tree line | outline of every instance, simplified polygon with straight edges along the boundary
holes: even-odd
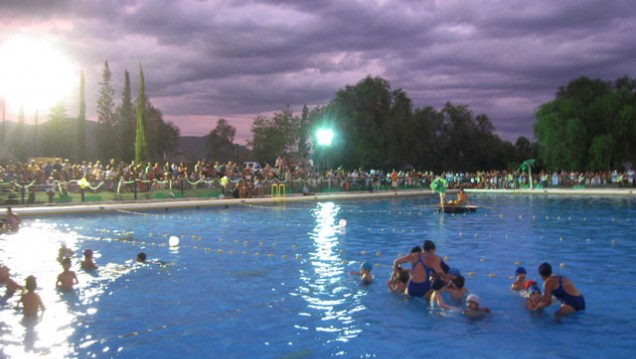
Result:
[[[468,106],[447,102],[440,110],[430,106],[414,108],[412,101],[402,89],[393,89],[388,81],[382,78],[368,76],[357,83],[340,89],[326,106],[305,107],[297,115],[288,105],[269,117],[260,115],[255,118],[251,128],[252,136],[248,143],[252,150],[252,160],[273,164],[278,156],[286,154],[297,159],[313,159],[314,164],[328,167],[391,169],[417,168],[437,171],[473,171],[497,169],[516,170],[525,159],[537,158],[535,166],[550,170],[599,171],[630,166],[636,156],[636,81],[626,76],[610,81],[581,77],[558,89],[555,99],[541,105],[536,112],[534,131],[536,142],[520,136],[514,143],[500,139],[487,115],[473,113]],[[97,134],[98,159],[132,161],[160,160],[178,148],[180,129],[172,123],[164,121],[161,112],[145,95],[145,83],[141,63],[139,70],[139,90],[133,102],[129,72],[125,70],[120,102],[116,103],[109,63],[105,61],[97,103]],[[78,117],[70,118],[63,103],[53,106],[48,116],[48,121],[38,128],[36,115],[35,149],[24,133],[24,113],[20,112],[16,132],[11,139],[15,155],[20,159],[39,154],[86,160],[84,78],[82,74]],[[219,119],[216,125],[207,135],[205,157],[210,160],[228,160],[234,157],[238,146],[233,142],[237,130],[224,119]],[[320,128],[330,128],[335,135],[331,146],[318,146],[315,134]]]

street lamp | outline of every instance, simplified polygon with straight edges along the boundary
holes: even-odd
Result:
[[[334,136],[334,132],[330,129],[319,129],[316,133],[317,141],[318,145],[322,148],[323,153],[324,171],[326,177],[327,164],[326,159],[326,148],[330,146],[332,142]],[[321,193],[322,191],[322,179],[321,182]]]

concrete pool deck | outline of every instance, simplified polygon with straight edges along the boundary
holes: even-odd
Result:
[[[102,213],[122,211],[151,210],[163,210],[197,208],[220,206],[234,206],[250,204],[278,204],[300,202],[354,199],[395,198],[403,197],[422,196],[431,197],[432,204],[436,204],[437,194],[427,189],[408,189],[410,190],[387,191],[365,192],[342,192],[320,193],[310,195],[292,194],[284,198],[277,198],[269,196],[258,198],[214,198],[203,199],[197,198],[187,199],[141,200],[134,202],[107,202],[84,204],[62,205],[58,204],[27,207],[13,207],[14,212],[26,217],[46,215],[80,214],[85,213]],[[550,188],[546,189],[499,190],[481,189],[466,189],[466,193],[492,193],[513,195],[606,196],[618,196],[628,198],[636,198],[636,188],[604,189],[565,189]],[[457,190],[448,190],[450,195],[454,194]]]

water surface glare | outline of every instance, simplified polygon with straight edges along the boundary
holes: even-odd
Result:
[[[21,284],[29,274],[38,277],[38,291],[47,309],[37,321],[23,320],[21,310],[14,309],[20,292],[0,304],[0,357],[101,358],[119,357],[318,358],[414,358],[428,355],[452,358],[497,357],[544,358],[603,357],[630,357],[636,347],[636,310],[632,305],[636,290],[633,280],[636,275],[636,201],[628,198],[495,195],[482,194],[470,198],[481,207],[477,213],[462,215],[438,215],[433,197],[386,200],[354,200],[290,204],[283,206],[244,205],[239,207],[56,217],[26,218],[19,234],[0,236],[0,262],[11,268],[11,277]],[[390,275],[392,261],[426,239],[435,241],[438,253],[466,276],[466,288],[480,296],[482,303],[494,313],[482,321],[469,321],[459,314],[432,308],[422,299],[413,299],[388,292],[385,282]],[[571,279],[585,296],[588,310],[566,318],[555,319],[556,303],[542,313],[528,313],[520,296],[509,289],[517,264],[527,267],[529,277],[542,283],[535,269],[543,261],[551,262],[555,271]],[[72,269],[77,272],[79,283],[71,293],[58,292],[54,282],[62,269],[56,258],[62,243],[74,252]],[[374,263],[375,284],[363,287],[349,271],[357,271],[364,260]],[[81,252],[91,247],[99,269],[93,273],[80,270]],[[151,264],[139,265],[132,260],[138,252],[146,252]],[[171,235],[179,238],[179,247],[168,246]]]

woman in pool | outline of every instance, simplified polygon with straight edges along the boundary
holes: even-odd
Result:
[[[564,315],[584,310],[585,308],[585,301],[582,295],[570,280],[562,276],[553,275],[551,265],[545,261],[539,266],[538,271],[544,282],[544,293],[541,307],[548,307],[551,303],[551,298],[553,295],[562,302],[559,311],[555,314],[560,315]]]
[[[394,261],[394,268],[395,268],[404,263],[409,262],[411,263],[411,277],[407,286],[407,293],[411,296],[422,297],[426,297],[430,296],[431,284],[429,277],[435,273],[443,273],[440,265],[441,261],[439,257],[430,253],[422,253],[420,247],[414,247],[411,252],[407,255]],[[424,244],[425,251],[435,250],[435,244],[431,241],[427,240]]]

